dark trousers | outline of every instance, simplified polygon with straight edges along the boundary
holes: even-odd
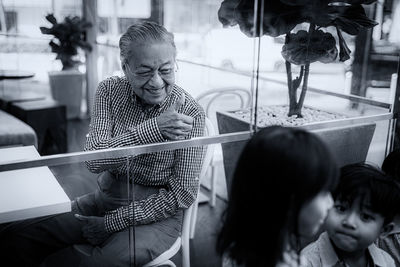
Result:
[[[4,262],[9,262],[11,266],[53,266],[67,266],[65,257],[66,249],[74,244],[84,244],[88,243],[82,235],[82,228],[85,223],[76,219],[74,213],[90,216],[104,216],[106,211],[113,210],[130,202],[127,197],[127,183],[125,179],[115,179],[112,174],[105,172],[98,177],[99,188],[95,192],[79,197],[72,202],[72,211],[64,214],[28,220],[7,225],[0,235],[0,259]],[[68,253],[68,262],[74,262],[73,266],[128,266],[132,259],[136,258],[136,265],[140,266],[152,260],[170,247],[179,235],[181,231],[183,216],[182,209],[176,215],[159,222],[145,225],[135,226],[135,249],[129,246],[129,234],[131,229],[127,229],[114,233],[102,244],[93,248],[91,256],[85,256],[69,248]],[[135,200],[142,199],[158,192],[158,188],[135,185]]]

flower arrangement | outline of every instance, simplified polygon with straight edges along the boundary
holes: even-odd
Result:
[[[218,12],[219,19],[224,27],[239,25],[240,30],[249,37],[258,37],[265,35],[276,37],[285,34],[285,40],[281,54],[285,60],[289,97],[289,109],[288,116],[302,117],[301,113],[307,89],[310,64],[317,61],[327,63],[335,61],[339,54],[339,60],[343,62],[349,59],[351,52],[345,41],[342,32],[352,35],[357,35],[364,28],[372,28],[378,24],[374,21],[368,18],[362,4],[371,4],[377,0],[248,0],[224,0]],[[339,52],[336,46],[336,40],[331,33],[326,31],[326,27],[335,26],[339,45]],[[300,66],[300,73],[296,78],[292,79],[292,64]],[[292,33],[296,26],[308,22],[308,31],[302,30]],[[297,91],[302,83],[302,87],[299,98]]]
[[[92,24],[82,19],[77,16],[71,17],[66,17],[63,22],[59,23],[57,21],[53,14],[47,14],[46,19],[52,24],[51,28],[44,27],[40,27],[41,33],[46,34],[52,35],[55,37],[49,42],[52,52],[57,54],[56,60],[57,59],[61,60],[63,66],[62,70],[72,69],[81,62],[73,59],[78,53],[78,49],[79,47],[85,50],[91,51],[92,47],[89,43],[85,41],[85,35],[86,29],[92,26]]]

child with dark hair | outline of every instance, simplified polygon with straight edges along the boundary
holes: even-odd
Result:
[[[391,176],[397,180],[398,181],[400,181],[400,149],[396,149],[389,153],[387,157],[385,159],[382,164],[382,169],[386,174]]]
[[[393,220],[394,224],[393,230],[386,236],[378,239],[377,244],[379,247],[389,253],[395,261],[396,267],[400,267],[400,194],[398,200],[392,204],[398,208],[396,215]],[[399,184],[400,184],[400,148],[391,152],[385,159],[382,165],[382,170]]]
[[[374,266],[389,267],[395,266],[393,259],[384,251],[376,246],[374,242],[377,238],[391,232],[394,225],[392,221],[396,213],[397,207],[392,203],[398,199],[400,191],[393,180],[387,178],[384,173],[377,168],[367,164],[359,163],[345,166],[341,169],[341,174],[338,186],[333,193],[334,202],[334,206],[329,212],[325,224],[326,231],[321,234],[318,240],[303,249],[302,254],[306,259],[307,266],[318,267],[340,266],[347,267],[370,267]]]
[[[239,266],[252,267],[265,266],[272,267],[301,266],[301,260],[298,255],[300,242],[300,237],[309,237],[317,233],[333,203],[331,192],[336,186],[339,174],[339,169],[327,146],[317,136],[302,129],[289,128],[278,126],[271,126],[258,131],[245,146],[241,154],[235,169],[229,201],[224,219],[224,223],[217,241],[217,251],[224,256],[224,266]]]

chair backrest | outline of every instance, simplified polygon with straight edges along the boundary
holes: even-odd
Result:
[[[203,163],[200,174],[200,180],[205,176],[208,168],[211,164],[214,152],[215,146],[215,144],[211,144],[206,147],[205,155],[204,153]],[[212,136],[216,134],[216,131],[212,122],[207,116],[205,119],[205,132],[204,136]]]
[[[196,97],[196,101],[200,103],[204,101],[201,101],[207,98],[210,98],[207,102],[203,104],[204,110],[205,108],[206,115],[209,119],[212,115],[211,113],[210,115],[212,104],[218,100],[219,98],[227,96],[234,96],[238,97],[240,101],[240,106],[236,108],[238,108],[242,109],[243,108],[249,107],[251,102],[251,95],[249,90],[239,87],[225,87],[221,88],[216,88],[208,90],[204,92]]]

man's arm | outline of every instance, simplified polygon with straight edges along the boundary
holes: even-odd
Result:
[[[152,195],[145,200],[135,201],[128,206],[125,206],[115,210],[105,216],[105,222],[107,231],[112,232],[118,231],[132,225],[146,224],[162,220],[175,214],[179,208],[187,208],[193,203],[197,195],[199,185],[199,181],[198,177],[202,166],[204,147],[190,147],[186,148],[175,150],[175,159],[174,174],[170,177],[167,185],[168,189],[160,189],[158,194]],[[205,116],[202,110],[194,119],[193,124],[193,128],[188,138],[195,137],[204,135]],[[133,219],[133,207],[135,217]]]
[[[112,132],[113,126],[113,122],[112,117],[116,115],[112,113],[110,92],[113,85],[109,79],[100,83],[96,93],[89,129],[84,150],[95,150],[128,146],[160,142],[165,141],[158,127],[156,118],[149,119],[134,127],[129,128],[127,132],[117,136],[113,136]],[[126,163],[126,158],[113,158],[111,159],[103,159],[86,162],[86,164],[89,170],[96,173],[101,172],[107,169],[113,168]]]

